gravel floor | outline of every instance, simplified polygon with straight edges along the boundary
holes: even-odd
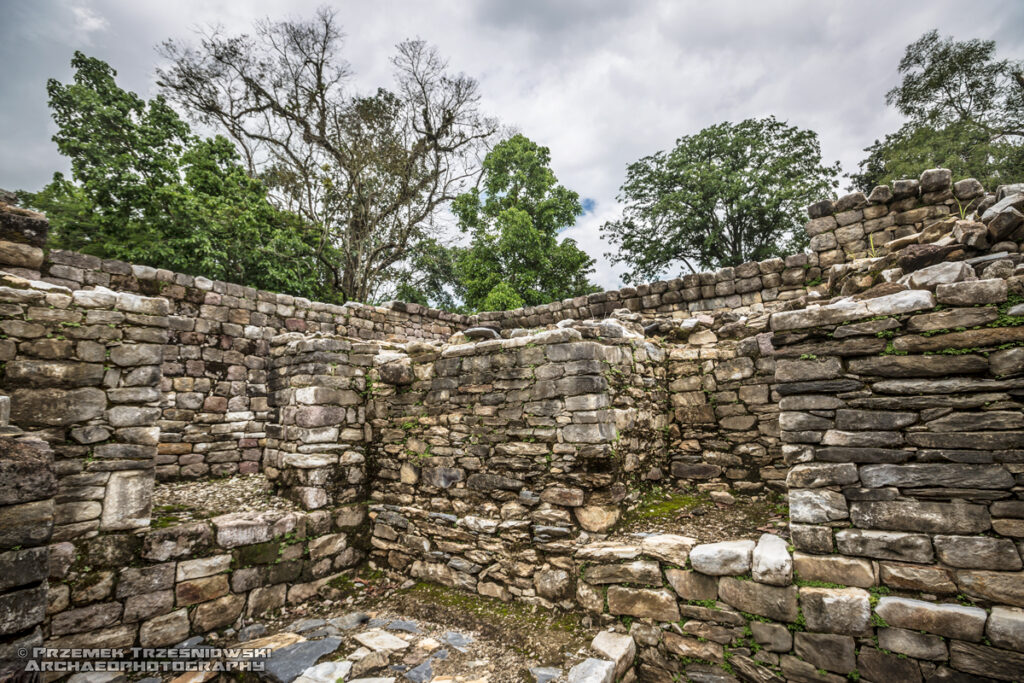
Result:
[[[221,479],[158,483],[154,489],[153,501],[154,509],[153,515],[154,525],[166,526],[198,519],[205,519],[234,512],[271,511],[291,511],[300,509],[296,503],[274,495],[269,481],[261,474],[250,474]]]

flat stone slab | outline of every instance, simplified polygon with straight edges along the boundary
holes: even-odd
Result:
[[[528,670],[533,677],[536,683],[548,683],[562,675],[562,669],[551,667],[535,667]]]
[[[307,640],[289,645],[274,652],[265,662],[265,673],[267,677],[279,683],[290,683],[316,664],[317,660],[337,650],[341,643],[341,638],[326,638],[322,640],[311,641]]]
[[[387,624],[386,629],[393,630],[402,631],[415,634],[420,634],[421,631],[415,622],[402,620],[393,620]]]
[[[433,673],[431,660],[429,659],[405,673],[404,677],[413,683],[425,683],[429,681],[433,678]]]
[[[590,658],[573,667],[569,672],[568,677],[569,683],[613,683],[615,672],[615,665],[611,661],[594,658]]]
[[[324,626],[328,623],[323,619],[310,618],[299,620],[290,625],[287,629],[289,631],[299,633],[305,633],[319,628]]]
[[[330,619],[329,623],[338,628],[345,630],[351,630],[357,628],[370,620],[369,616],[360,612],[353,612],[339,617]]]
[[[343,661],[325,662],[306,669],[293,683],[334,683],[339,679],[343,679],[347,677],[352,668],[352,662],[343,659]]]
[[[473,637],[456,632],[447,632],[442,635],[442,640],[446,643],[460,652],[464,653],[468,651],[468,647],[473,641]]]
[[[380,651],[387,652],[408,648],[410,643],[391,634],[379,629],[374,629],[355,635],[354,639],[362,645],[374,651]]]

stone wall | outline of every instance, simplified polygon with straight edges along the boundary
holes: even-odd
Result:
[[[70,290],[5,274],[0,280],[0,359],[3,363],[3,388],[10,396],[12,421],[20,428],[34,431],[53,447],[58,487],[54,517],[54,539],[61,541],[105,531],[146,527],[150,521],[149,493],[154,482],[154,466],[159,436],[161,363],[168,334],[167,301],[110,291]]]
[[[986,193],[981,183],[972,178],[954,182],[948,169],[929,169],[917,180],[899,180],[888,186],[878,186],[867,196],[860,192],[848,194],[835,201],[825,200],[807,207],[810,219],[805,227],[818,263],[823,269],[863,258],[895,254],[908,247],[931,244],[940,249],[939,259],[961,260],[969,256],[988,253],[1016,254],[1024,235],[1019,209],[1024,207],[1024,200],[1012,201],[1005,206],[997,203],[1021,191],[1021,185],[1002,186],[996,193]],[[1017,215],[1002,209],[1013,209]]]
[[[375,435],[371,489],[373,524],[371,555],[386,565],[422,577],[502,597],[514,595],[548,604],[561,601],[572,547],[589,532],[605,532],[618,519],[628,485],[663,460],[665,426],[664,351],[617,323],[561,328],[530,335],[444,347],[416,345],[405,358],[396,355],[377,367],[371,414]]]
[[[286,604],[301,603],[318,594],[343,569],[361,562],[365,555],[353,546],[354,532],[362,525],[365,512],[360,506],[335,511],[235,513],[167,528],[155,528],[136,533],[113,533],[52,546],[45,632],[47,647],[167,647],[181,642],[191,635],[240,626],[242,619],[257,618]]]
[[[23,212],[1,212],[0,256],[15,273],[0,274],[0,359],[14,423],[46,441],[37,487],[0,484],[0,576],[15,576],[0,586],[0,656],[21,642],[106,646],[167,644],[320,594],[338,572],[369,558],[380,567],[498,598],[585,610],[629,640],[637,657],[611,657],[644,680],[708,676],[724,668],[752,680],[957,680],[968,675],[1011,681],[1024,664],[1024,283],[1019,242],[1024,196],[1004,189],[994,196],[930,170],[912,195],[847,200],[811,207],[819,226],[829,222],[843,258],[860,255],[851,213],[883,205],[893,221],[869,234],[892,233],[885,255],[836,263],[826,271],[815,270],[828,250],[515,312],[446,319],[409,308],[332,307],[179,275],[58,252],[39,259],[39,219]],[[614,524],[643,483],[666,482],[755,492],[767,487],[789,493],[792,548],[777,537],[706,544],[670,534],[616,538]],[[150,492],[156,472],[169,479],[252,472],[261,468],[280,492],[305,507],[304,513],[239,513],[165,529],[150,527]],[[24,468],[23,441],[0,443],[0,468]],[[959,220],[938,215],[973,192],[980,214]],[[26,565],[48,543],[50,581]]]
[[[307,510],[365,500],[367,483],[367,446],[372,440],[372,432],[367,422],[367,371],[378,356],[379,346],[333,337],[313,337],[292,333],[272,339],[270,378],[270,404],[276,413],[269,427],[264,459],[264,470],[269,480],[276,483],[284,496],[298,502]]]
[[[165,345],[157,474],[160,479],[192,479],[258,471],[268,417],[266,365],[271,337],[292,331],[323,332],[364,340],[425,338],[445,339],[468,324],[465,317],[398,301],[381,308],[357,304],[333,305],[189,275],[61,250],[43,251],[49,226],[42,215],[0,203],[0,270],[75,291],[87,288],[106,288],[116,291],[166,299],[169,327]]]
[[[1024,535],[1024,512],[1018,499],[1024,478],[1024,308],[1019,302],[1020,281],[1011,281],[1019,293],[1008,301],[1007,280],[979,280],[936,285],[935,292],[915,290],[848,305],[836,305],[778,314],[772,319],[776,343],[789,360],[779,360],[777,374],[783,394],[780,421],[787,460],[793,465],[788,477],[793,544],[800,551],[866,557],[878,562],[881,582],[895,588],[945,595],[960,593],[998,603],[1024,606],[1024,572],[1016,544]]]
[[[45,442],[8,434],[0,437],[0,681],[16,675],[24,665],[24,657],[19,653],[20,649],[40,646],[43,641],[42,625],[47,606],[49,543],[52,534],[56,480],[53,471],[53,454]]]
[[[768,331],[768,315],[738,317],[732,314],[699,315],[683,321],[684,340],[668,346],[668,383],[672,421],[670,431],[670,464],[665,476],[690,485],[717,482],[750,494],[767,487],[777,491],[783,491],[786,466],[782,460],[778,434],[778,408],[774,385],[775,361]]]

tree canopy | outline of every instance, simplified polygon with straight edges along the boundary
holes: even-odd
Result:
[[[276,209],[268,202],[264,185],[247,174],[232,143],[223,137],[198,139],[161,96],[147,102],[116,85],[116,71],[104,62],[76,51],[71,63],[75,71],[73,83],[48,82],[49,102],[58,131],[53,138],[60,152],[71,160],[73,182],[58,173],[47,187],[37,193],[20,193],[23,203],[46,212],[51,224],[51,246],[275,290],[310,296],[322,294],[313,259],[315,237],[298,218]]]
[[[334,12],[322,8],[312,21],[259,22],[251,35],[227,35],[212,29],[194,46],[168,40],[162,50],[170,66],[157,72],[164,93],[204,124],[216,126],[237,143],[250,173],[266,182],[279,207],[294,211],[320,230],[317,255],[340,298],[372,302],[393,293],[396,272],[424,240],[438,237],[440,208],[470,186],[478,171],[478,159],[498,125],[480,113],[477,81],[451,71],[436,50],[419,40],[401,42],[393,59],[395,86],[368,94],[353,93],[349,85],[351,71],[341,56],[343,37]]]
[[[622,218],[606,223],[601,230],[616,249],[607,255],[612,263],[629,266],[622,279],[633,283],[654,280],[675,264],[683,264],[689,269],[723,267],[801,250],[807,238],[801,228],[807,204],[832,194],[840,165],[823,166],[817,134],[768,117],[713,125],[695,134],[678,138],[675,148],[643,158],[627,166],[627,177],[618,198],[625,206]]]
[[[995,41],[972,40],[956,41],[951,37],[941,38],[936,30],[932,30],[907,47],[898,67],[902,82],[887,93],[886,102],[908,119],[902,127],[866,149],[869,154],[859,165],[859,172],[850,175],[854,187],[863,191],[898,178],[915,177],[924,169],[934,167],[950,168],[956,177],[976,177],[988,188],[1018,180],[1024,173],[1024,63],[997,59]]]
[[[472,237],[469,246],[455,251],[455,271],[458,277],[457,287],[468,310],[506,310],[528,305],[537,305],[597,291],[587,278],[593,271],[594,261],[569,238],[558,240],[558,233],[573,224],[583,211],[578,194],[559,184],[550,166],[550,150],[521,135],[515,135],[494,146],[484,160],[481,184],[455,199],[452,207],[461,229]]]

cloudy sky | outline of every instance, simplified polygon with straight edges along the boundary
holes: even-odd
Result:
[[[629,162],[673,145],[675,139],[721,121],[773,115],[820,134],[825,162],[840,161],[845,171],[855,170],[864,148],[902,122],[884,103],[884,93],[897,82],[896,66],[906,46],[932,27],[957,38],[996,39],[1001,57],[1024,58],[1024,1],[885,2],[614,0],[378,0],[367,1],[291,0],[286,3],[267,0],[0,0],[0,188],[37,190],[68,163],[56,153],[44,90],[47,77],[69,80],[71,52],[78,49],[109,62],[119,73],[119,84],[149,97],[154,94],[155,45],[167,38],[189,39],[195,28],[215,23],[241,33],[257,18],[309,17],[323,3],[337,9],[347,35],[347,57],[362,88],[391,83],[388,59],[399,40],[417,36],[437,45],[453,67],[480,80],[486,110],[551,150],[554,170],[562,182],[588,199],[593,208],[567,233],[598,260],[596,282],[609,288],[619,285],[618,274],[606,261],[598,227],[618,212],[615,196]]]

